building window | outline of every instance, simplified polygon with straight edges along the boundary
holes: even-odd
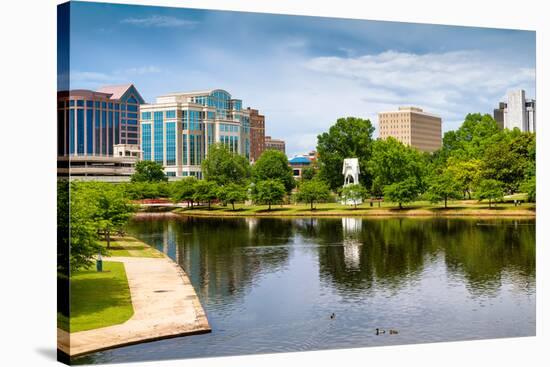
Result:
[[[93,137],[94,127],[93,114],[93,110],[91,109],[87,109],[86,112],[86,135],[87,133],[86,140],[86,153],[90,155],[94,154],[93,153]]]
[[[196,162],[195,156],[196,158],[195,151],[195,136],[193,135],[189,135],[190,144],[190,164],[195,166]]]
[[[175,122],[170,122],[166,124],[166,157],[167,165],[176,165],[176,127]]]
[[[141,119],[144,120],[151,120],[151,112],[142,112],[141,115]]]
[[[143,124],[142,127],[142,141],[141,143],[143,151],[143,159],[146,160],[151,160],[151,124]]]
[[[182,137],[182,164],[187,166],[188,162],[187,141],[187,134],[183,134]]]
[[[168,110],[170,111],[166,111],[166,117],[167,119],[171,119],[176,118],[176,111],[174,110]]]
[[[155,111],[154,114],[154,158],[153,158],[155,162],[163,163],[164,148],[163,133],[164,128],[163,125],[163,115],[162,111]]]
[[[74,154],[74,144],[75,146],[74,139],[75,130],[74,123],[74,109],[70,109],[69,116],[69,150],[70,154]]]
[[[78,109],[77,110],[77,153],[80,154],[84,154],[85,149],[84,134],[85,130],[84,129],[84,110],[80,108]]]

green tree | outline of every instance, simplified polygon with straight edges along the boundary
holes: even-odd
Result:
[[[481,159],[486,148],[492,144],[492,137],[500,132],[500,130],[495,120],[488,114],[473,113],[467,115],[464,121],[458,130],[445,133],[443,139],[442,156],[446,159],[451,156],[454,156],[464,160],[471,159]]]
[[[96,192],[80,182],[72,182],[70,185],[70,211],[67,207],[67,213],[70,219],[69,224],[70,231],[67,237],[70,245],[69,258],[70,270],[69,274],[81,268],[86,268],[92,265],[94,256],[100,253],[104,253],[103,247],[100,245],[98,235],[98,225],[95,219],[96,214],[98,210],[96,198]]]
[[[350,202],[351,201],[354,205],[354,207],[356,210],[358,202],[359,202],[368,196],[368,192],[365,187],[360,184],[350,184],[345,186],[340,189],[340,196],[342,200],[346,202]]]
[[[384,196],[391,195],[391,201],[398,202],[401,208],[403,203],[411,202],[407,198],[413,198],[419,195],[425,188],[424,176],[428,163],[425,155],[414,149],[403,144],[395,139],[391,137],[384,140],[376,140],[373,146],[372,158],[368,166],[378,190],[383,189]]]
[[[208,154],[201,164],[205,180],[213,181],[219,185],[225,185],[231,183],[243,183],[250,178],[251,171],[249,161],[242,155],[230,152],[228,147],[221,143],[217,143],[208,147]]]
[[[486,148],[483,158],[483,162],[482,166],[484,178],[493,179],[502,182],[506,192],[512,194],[518,191],[520,184],[524,181],[528,174],[531,167],[530,152],[531,145],[534,145],[535,137],[533,133],[521,133],[518,128],[513,130],[504,130],[494,137],[491,145]]]
[[[536,178],[533,176],[524,181],[520,186],[520,190],[525,193],[527,193],[527,200],[530,202],[536,202]]]
[[[131,180],[133,182],[154,182],[167,181],[168,179],[163,170],[163,166],[159,163],[151,161],[144,160],[136,163],[135,169],[135,173],[132,175]]]
[[[199,203],[202,202],[207,202],[209,211],[211,208],[211,202],[217,198],[217,192],[218,188],[215,182],[204,180],[198,180],[194,186],[194,192],[193,197],[194,201]]]
[[[302,181],[299,186],[297,197],[296,197],[299,202],[309,203],[312,211],[314,208],[314,202],[327,201],[330,197],[330,191],[327,185],[323,182],[319,180],[315,179],[316,180],[310,180]]]
[[[405,180],[393,183],[384,187],[384,195],[385,199],[387,198],[391,202],[398,203],[400,209],[403,209],[403,204],[411,202],[415,200],[418,196],[419,192],[418,183],[416,179],[412,177],[405,179]]]
[[[231,183],[226,185],[219,188],[218,191],[218,198],[225,203],[231,203],[233,212],[235,209],[235,202],[242,202],[248,199],[248,190],[246,186],[240,185],[235,183]]]
[[[460,184],[455,180],[452,174],[448,171],[444,171],[442,174],[438,174],[433,176],[430,180],[428,189],[426,193],[427,198],[433,203],[444,201],[444,207],[447,208],[447,203],[449,199],[458,199],[461,197],[462,193]]]
[[[111,239],[111,235],[113,232],[120,231],[128,222],[130,218],[135,211],[135,208],[124,194],[120,187],[112,184],[102,184],[95,187],[96,193],[95,199],[97,203],[97,210],[95,214],[95,219],[98,225],[99,230],[103,233],[107,242],[107,248],[110,248]]]
[[[481,178],[481,161],[477,159],[462,160],[452,156],[447,163],[447,170],[458,184],[463,192],[463,198],[466,198],[471,199],[471,193],[476,183]]]
[[[371,155],[373,141],[372,136],[374,128],[369,120],[354,117],[338,118],[335,124],[331,126],[328,132],[318,135],[317,140],[317,146],[320,175],[328,184],[330,189],[335,190],[341,187],[343,183],[342,166],[345,158],[358,158],[361,170],[360,177],[360,182],[364,183],[366,187],[370,187],[371,182],[371,178],[366,168]]]
[[[489,200],[489,208],[491,208],[492,202],[495,202],[495,206],[497,200],[502,200],[503,196],[503,184],[499,181],[492,179],[484,179],[480,181],[480,182],[476,190],[477,199],[481,201],[485,199]]]
[[[313,166],[310,165],[302,170],[301,180],[313,180],[317,175],[317,169]]]
[[[178,202],[185,201],[191,209],[193,208],[195,191],[195,187],[198,181],[194,176],[190,176],[174,182],[172,186],[171,195],[172,201],[177,203]]]
[[[271,210],[271,205],[276,204],[282,202],[283,199],[286,192],[285,186],[278,180],[274,179],[267,179],[269,180],[257,181],[253,187],[252,193],[253,199],[256,203],[268,205],[268,210]]]
[[[295,184],[292,170],[288,163],[288,160],[285,154],[277,150],[265,150],[252,167],[252,174],[253,180],[257,185],[260,181],[273,180],[277,180],[284,185],[286,192],[290,192],[294,188]]]

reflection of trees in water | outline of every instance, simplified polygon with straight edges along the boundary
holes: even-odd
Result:
[[[253,283],[258,275],[282,268],[288,262],[289,252],[288,247],[281,246],[288,243],[292,233],[292,221],[264,220],[254,223],[242,218],[202,218],[169,216],[167,220],[152,219],[144,216],[133,221],[130,230],[144,240],[155,245],[159,249],[165,252],[185,269],[193,284],[204,301],[210,300],[215,303],[222,302],[224,298],[242,295]],[[152,232],[155,236],[148,236]]]
[[[465,279],[469,291],[475,296],[495,292],[500,288],[503,277],[511,277],[514,284],[523,284],[534,289],[535,277],[535,228],[523,222],[515,226],[513,221],[491,222],[497,225],[477,225],[479,220],[434,218],[425,219],[411,218],[369,219],[352,218],[354,221],[338,219],[320,219],[315,221],[315,227],[309,223],[296,227],[302,236],[323,246],[319,247],[319,265],[322,279],[342,291],[370,291],[375,285],[391,291],[396,291],[411,279],[416,279],[428,262],[436,261],[436,255],[442,251],[445,253],[445,263],[450,274]]]
[[[424,256],[433,251],[424,231],[416,225],[400,219],[369,220],[357,218],[350,218],[354,220],[332,220],[322,225],[327,227],[317,234],[328,233],[332,236],[326,243],[335,243],[339,245],[319,247],[319,261],[321,277],[343,291],[352,290],[370,291],[375,285],[380,285],[386,289],[395,291],[401,287],[403,282],[412,278],[422,269]]]
[[[450,276],[465,280],[468,289],[474,296],[497,292],[506,276],[514,282],[535,288],[535,228],[532,221],[514,223],[510,220],[484,221],[470,219],[416,218],[363,219],[359,218],[303,218],[287,219],[265,218],[200,218],[171,216],[169,220],[141,219],[133,222],[134,233],[142,233],[138,236],[164,250],[186,269],[193,283],[203,298],[215,297],[221,301],[225,296],[236,296],[246,291],[261,274],[280,270],[287,265],[292,247],[286,246],[293,241],[304,241],[319,245],[308,250],[317,252],[321,280],[342,292],[370,292],[374,287],[396,292],[412,280],[416,280],[424,268],[436,261],[438,253],[444,253],[445,263]]]
[[[477,296],[486,295],[494,295],[500,288],[504,277],[510,278],[514,284],[518,284],[526,288],[535,288],[535,281],[536,260],[535,251],[535,232],[534,221],[500,221],[482,222],[471,220],[469,221],[455,221],[452,225],[459,228],[452,237],[447,235],[444,227],[438,228],[434,235],[440,238],[445,247],[445,259],[448,270],[453,274],[464,277],[467,281],[467,287],[472,294]]]

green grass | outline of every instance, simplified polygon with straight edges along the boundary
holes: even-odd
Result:
[[[121,257],[139,257],[157,258],[165,256],[161,252],[150,246],[132,237],[114,237],[111,241],[111,246],[108,250],[108,256]],[[101,241],[101,245],[105,247],[107,246],[106,241]]]
[[[266,205],[252,205],[236,204],[234,212],[230,206],[213,205],[211,211],[205,206],[197,207],[193,209],[183,208],[176,209],[175,212],[200,215],[219,215],[236,216],[259,215],[289,216],[310,215],[381,215],[385,213],[391,215],[435,215],[439,214],[482,215],[509,215],[514,213],[523,214],[532,212],[534,215],[535,203],[524,203],[520,206],[515,206],[507,197],[505,201],[490,209],[487,202],[479,202],[475,200],[469,200],[449,201],[447,210],[443,204],[433,204],[427,201],[418,201],[406,204],[401,211],[396,203],[381,202],[379,207],[376,201],[371,208],[369,201],[356,207],[348,206],[337,203],[325,203],[315,204],[315,210],[311,210],[309,205],[303,204],[273,205],[269,212]]]
[[[103,261],[103,273],[95,270],[82,270],[73,274],[71,278],[71,305],[70,332],[75,332],[89,330],[122,323],[130,319],[133,314],[130,291],[123,263]],[[64,315],[58,315],[58,326],[64,330],[68,330],[69,323]]]

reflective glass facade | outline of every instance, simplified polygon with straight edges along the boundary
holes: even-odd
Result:
[[[58,156],[75,155],[112,156],[114,151],[113,146],[117,144],[124,144],[139,145],[139,132],[138,115],[139,105],[145,103],[133,85],[128,86],[106,87],[106,89],[121,90],[126,91],[117,98],[113,98],[114,93],[86,90],[77,90],[58,93]],[[64,128],[68,125],[68,129]]]
[[[249,157],[250,149],[250,131],[248,111],[242,109],[242,100],[232,99],[230,94],[222,90],[213,90],[199,93],[186,93],[163,96],[157,98],[157,104],[147,104],[140,106],[140,116],[143,159],[156,161],[163,164],[166,173],[172,175],[202,177],[201,168],[201,163],[208,154],[209,147],[218,142],[225,143],[232,152]]]

